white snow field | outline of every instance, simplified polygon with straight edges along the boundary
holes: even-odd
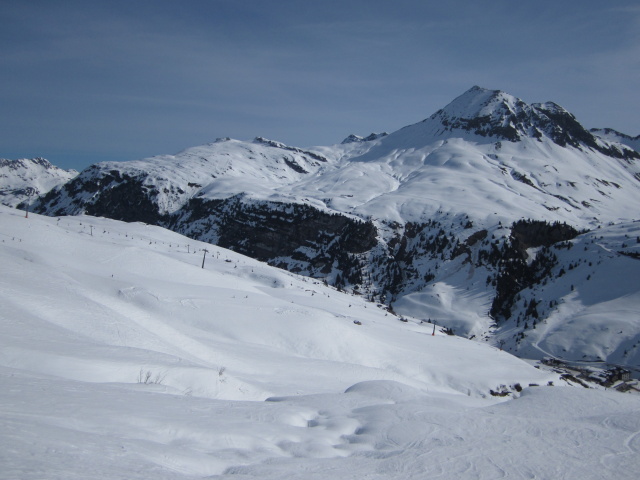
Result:
[[[230,252],[156,227],[83,216],[48,218],[0,206],[0,479],[183,479],[188,478],[339,479],[509,478],[568,479],[637,478],[640,468],[640,396],[568,386],[552,372],[544,371],[491,346],[435,332],[432,325],[413,320],[402,322],[376,305]],[[511,392],[506,396],[491,396],[489,390]]]

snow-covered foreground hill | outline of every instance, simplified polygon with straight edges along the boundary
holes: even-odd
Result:
[[[49,218],[0,207],[0,479],[35,479],[316,478],[604,478],[636,478],[640,465],[640,397],[565,385],[556,374],[542,371],[494,347],[434,332],[431,324],[400,320],[371,303],[214,246],[198,242],[157,227],[84,216]],[[511,392],[505,397],[491,396],[489,390]]]

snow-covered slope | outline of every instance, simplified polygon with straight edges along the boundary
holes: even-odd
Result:
[[[557,242],[550,246],[528,248],[524,259],[511,255],[500,256],[502,262],[513,266],[493,269],[482,252],[481,240],[464,255],[437,270],[428,287],[408,292],[397,301],[396,310],[413,315],[420,315],[451,327],[459,334],[487,339],[524,358],[542,358],[548,356],[566,360],[596,362],[606,361],[615,364],[640,366],[640,319],[635,313],[640,307],[640,222],[631,222],[602,227],[578,236],[572,240]],[[493,301],[497,314],[503,305],[509,314],[490,318],[487,314],[491,309]],[[495,291],[505,292],[502,304],[494,301]]]
[[[258,137],[252,142],[243,142],[226,138],[219,139],[214,143],[187,149],[175,155],[166,155],[126,162],[104,162],[93,165],[84,170],[72,181],[45,199],[46,209],[62,213],[75,214],[87,211],[100,212],[118,201],[125,204],[129,198],[118,198],[125,191],[139,197],[140,202],[150,205],[138,206],[138,216],[148,213],[145,208],[158,216],[174,213],[192,198],[227,198],[246,191],[253,192],[256,196],[269,197],[280,186],[289,184],[325,168],[329,161],[321,155]],[[136,212],[130,212],[131,218],[135,217]],[[113,199],[105,193],[116,195]]]
[[[63,170],[53,165],[45,159],[41,158],[21,159],[14,160],[0,159],[0,204],[15,207],[29,198],[44,194],[53,188],[62,185],[76,176],[78,172],[74,170]]]
[[[529,105],[503,92],[474,87],[426,120],[404,128],[381,139],[364,154],[351,159],[344,167],[294,187],[298,196],[330,197],[333,208],[379,219],[401,222],[422,221],[436,217],[441,211],[454,215],[467,214],[486,228],[502,220],[512,221],[521,218],[567,221],[576,226],[583,227],[610,220],[635,219],[640,205],[639,154],[625,147],[605,144],[583,129],[570,114],[555,104]]]
[[[40,372],[83,381],[135,381],[140,366],[155,371],[163,370],[164,385],[205,397],[260,399],[319,387],[291,380],[291,372],[273,371],[273,362],[296,356],[296,367],[307,373],[312,367],[321,373],[324,362],[354,363],[352,368],[342,368],[323,388],[342,389],[357,381],[360,376],[400,381],[420,388],[483,395],[500,383],[540,381],[539,374],[511,356],[458,338],[443,336],[432,337],[430,325],[403,322],[376,305],[324,286],[320,282],[278,270],[246,257],[145,224],[128,224],[94,217],[24,218],[17,211],[2,209],[3,260],[2,295],[5,319],[23,319],[5,324],[5,365],[18,361]],[[86,355],[98,359],[107,348],[123,348],[122,364],[101,366],[75,367],[55,355],[62,342],[86,343]],[[457,361],[446,352],[459,347],[471,359],[476,351],[478,371],[472,371],[473,362],[442,377],[436,366],[438,355],[447,363]],[[42,338],[31,337],[39,346],[11,345],[11,338],[16,338],[29,324],[44,332]],[[210,369],[226,368],[227,385],[198,378],[199,367]],[[139,366],[138,350],[154,352]],[[263,386],[261,378],[268,374],[273,385]],[[239,352],[239,344],[251,345],[246,352]],[[520,378],[509,369],[532,376]],[[193,367],[192,376],[182,371]],[[209,250],[203,259],[203,248]]]
[[[432,331],[432,325],[399,319],[363,299],[342,294],[311,279],[295,276],[226,250],[204,244],[154,226],[84,216],[51,218],[32,215],[27,219],[13,209],[0,207],[1,232],[0,319],[0,478],[162,479],[167,478],[319,478],[396,478],[429,477],[452,478],[526,475],[553,478],[635,478],[640,459],[638,400],[631,395],[569,387],[553,373],[537,369],[496,348]],[[488,395],[489,390],[511,392],[505,397]]]

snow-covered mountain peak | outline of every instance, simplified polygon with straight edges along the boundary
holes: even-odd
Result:
[[[546,139],[561,147],[573,147],[584,151],[594,150],[609,156],[624,159],[640,158],[640,154],[619,142],[613,145],[605,139],[598,138],[582,126],[572,114],[556,103],[550,102],[528,104],[520,99],[500,90],[491,90],[475,86],[423,121],[406,127],[392,134],[384,141],[395,148],[420,148],[439,139],[459,138],[478,143],[494,143],[500,141],[519,142],[526,139],[542,142]]]
[[[253,143],[266,145],[278,148],[287,148],[287,145],[283,143],[260,136],[258,136],[254,138]]]
[[[358,143],[368,142],[382,138],[388,135],[387,131],[380,133],[372,133],[366,137],[362,137],[358,135],[351,134],[342,141],[341,144]]]
[[[281,142],[270,140],[260,136],[257,136],[253,141],[254,144],[264,145],[266,146],[280,149],[305,155],[306,155],[317,161],[324,162],[322,163],[329,161],[325,157],[314,152],[312,152],[295,147],[289,146]],[[301,171],[298,173],[307,173]]]
[[[572,136],[588,143],[594,143],[593,137],[582,127],[568,111],[552,102],[528,104],[518,98],[499,90],[491,90],[474,86],[423,122],[438,129],[440,135],[454,131],[457,136],[461,130],[480,136],[515,142],[527,137],[540,140],[544,135],[562,146],[572,142],[567,142],[567,130],[572,130]]]
[[[74,170],[65,171],[50,163],[47,159],[40,157],[36,157],[30,159],[24,158],[13,160],[0,158],[0,168],[11,170],[31,170],[38,169],[56,171],[68,172],[72,174],[77,174],[78,172]]]
[[[631,148],[637,152],[640,152],[640,135],[635,136],[635,137],[622,133],[610,128],[593,128],[589,131],[603,140],[624,145]]]
[[[130,220],[145,211],[143,220],[149,223],[157,222],[160,215],[176,212],[194,197],[214,199],[227,198],[245,192],[255,196],[269,197],[277,188],[299,181],[323,168],[329,161],[326,157],[316,152],[305,150],[261,137],[256,137],[252,142],[230,139],[219,139],[214,143],[188,148],[173,155],[160,155],[144,159],[122,162],[102,162],[91,166],[81,172],[74,180],[61,188],[57,199],[52,204],[56,212],[69,211],[75,214],[86,212],[95,215],[110,215],[115,204],[121,204],[119,218]],[[81,201],[73,201],[77,197],[82,197]],[[42,199],[47,204],[50,199]]]
[[[500,90],[491,90],[476,86],[470,89],[455,99],[449,104],[430,118],[456,119],[469,119],[488,116],[493,119],[502,118],[507,114],[517,114],[528,106],[521,100]]]
[[[47,169],[52,167],[52,165],[49,161],[45,159],[40,157],[35,157],[37,158],[29,159],[24,158],[15,160],[5,159],[0,159],[0,167],[11,169],[28,168],[28,165],[31,164],[40,165]]]
[[[41,157],[30,159],[23,158],[14,160],[6,159],[0,159],[0,203],[8,206],[15,207],[32,196],[43,194],[55,187],[63,184],[79,174],[74,170],[64,170],[52,164],[47,160]]]

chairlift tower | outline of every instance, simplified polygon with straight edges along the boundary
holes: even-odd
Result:
[[[30,197],[35,193],[35,189],[32,187],[27,187],[25,190],[26,196],[27,194],[27,199],[25,203],[25,218],[28,218],[30,199]]]

